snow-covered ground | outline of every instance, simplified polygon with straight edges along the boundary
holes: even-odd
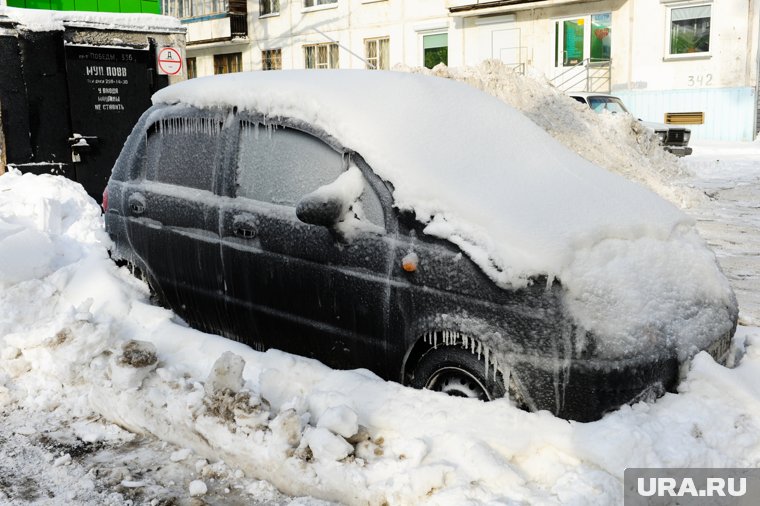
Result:
[[[361,371],[333,371],[313,361],[274,351],[259,353],[231,341],[190,330],[165,310],[149,304],[147,287],[108,261],[99,211],[78,186],[58,177],[9,174],[0,177],[0,285],[0,404],[0,500],[16,504],[122,504],[131,499],[136,504],[319,504],[319,498],[350,504],[452,504],[477,503],[608,504],[622,500],[621,478],[625,467],[755,467],[760,461],[760,328],[740,326],[736,343],[747,352],[735,370],[716,365],[706,354],[697,355],[678,395],[669,394],[654,403],[628,406],[592,424],[565,422],[546,413],[523,413],[503,401],[483,403],[404,388]],[[686,163],[700,173],[693,185],[715,189],[715,198],[694,212],[723,225],[703,228],[732,280],[747,280],[746,290],[738,289],[745,323],[756,322],[758,307],[750,286],[760,273],[757,250],[760,150],[754,145],[707,146]],[[244,365],[243,380],[235,372]]]
[[[348,504],[621,504],[623,470],[628,467],[756,467],[760,465],[760,212],[760,144],[698,144],[692,157],[679,161],[662,153],[635,121],[610,115],[595,115],[550,89],[491,68],[458,76],[518,106],[545,130],[592,161],[649,186],[687,209],[716,253],[737,294],[741,324],[734,342],[739,365],[730,370],[714,363],[705,352],[696,356],[678,394],[668,394],[654,403],[627,406],[593,423],[566,422],[547,413],[524,413],[503,400],[485,403],[405,388],[363,371],[335,371],[311,360],[271,350],[263,354],[231,341],[189,329],[169,311],[151,304],[146,286],[109,260],[100,210],[76,184],[62,178],[8,173],[0,179],[0,504],[323,504],[327,501]]]
[[[696,145],[692,156],[685,158],[686,166],[695,173],[694,186],[705,192],[712,199],[689,210],[698,220],[698,229],[717,253],[721,264],[731,282],[740,305],[740,319],[743,324],[760,326],[760,246],[760,195],[758,191],[760,184],[760,143],[702,143]]]

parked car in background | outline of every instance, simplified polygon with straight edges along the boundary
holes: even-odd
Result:
[[[591,164],[562,145],[512,107],[465,84],[430,76],[378,71],[272,71],[193,79],[154,95],[154,104],[136,125],[116,163],[104,197],[106,230],[114,241],[113,257],[137,267],[159,298],[196,327],[233,338],[260,350],[275,348],[315,358],[335,368],[368,368],[385,379],[485,401],[507,396],[520,406],[578,420],[592,420],[625,403],[656,396],[676,386],[680,364],[704,348],[718,360],[725,359],[737,318],[735,297],[711,253],[694,232],[690,219],[650,191]],[[620,249],[595,258],[599,247]]]
[[[690,155],[693,150],[688,145],[691,133],[690,129],[681,127],[677,127],[662,123],[639,120],[642,124],[657,135],[661,144],[665,150],[677,156],[683,156]],[[625,106],[620,98],[612,95],[596,93],[580,92],[573,92],[568,94],[577,101],[587,105],[593,110],[598,113],[605,111],[612,113],[629,113]]]

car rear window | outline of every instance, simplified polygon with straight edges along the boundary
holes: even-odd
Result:
[[[213,191],[213,185],[215,158],[218,147],[222,124],[218,119],[195,117],[181,117],[162,120],[154,124],[148,131],[147,144],[147,178],[159,182],[183,186],[202,190]]]
[[[334,180],[346,169],[347,163],[343,155],[312,135],[290,128],[267,126],[243,121],[241,129],[238,156],[237,185],[237,196],[280,205],[295,206],[301,197]]]

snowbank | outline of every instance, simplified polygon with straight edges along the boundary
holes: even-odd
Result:
[[[689,186],[690,173],[684,162],[662,149],[656,136],[631,115],[593,112],[588,106],[579,103],[549,84],[543,75],[521,75],[499,60],[488,60],[475,67],[449,68],[441,64],[431,70],[426,68],[397,66],[395,70],[439,76],[465,82],[498,98],[521,112],[560,142],[589,161],[612,172],[645,185],[663,197],[682,207],[690,207],[701,204],[706,198],[703,193]]]
[[[344,146],[361,154],[378,175],[393,184],[396,207],[413,210],[418,220],[426,224],[425,233],[449,240],[457,245],[500,287],[525,287],[537,274],[559,279],[565,289],[566,306],[578,326],[598,336],[597,347],[602,358],[649,352],[661,357],[663,342],[683,359],[731,330],[737,312],[734,294],[712,255],[694,230],[694,221],[646,188],[596,166],[563,145],[512,106],[460,82],[410,73],[367,71],[285,71],[234,74],[189,80],[161,90],[152,97],[155,104],[183,103],[202,107],[238,107],[270,118],[287,117],[320,128]],[[553,109],[538,98],[532,103],[542,110]],[[632,123],[632,118],[608,118],[603,121]],[[656,346],[641,337],[648,334]],[[613,152],[607,145],[600,153]],[[618,317],[629,313],[632,319]]]
[[[251,477],[268,479],[285,493],[309,495],[348,504],[430,504],[447,505],[507,503],[605,505],[622,502],[622,478],[625,467],[756,467],[760,459],[760,329],[742,329],[736,347],[747,351],[742,363],[733,371],[717,365],[704,352],[696,357],[679,395],[668,394],[655,403],[625,407],[597,422],[585,424],[564,421],[545,413],[527,413],[512,407],[506,399],[486,404],[384,382],[366,371],[335,371],[311,360],[275,351],[260,353],[234,342],[187,328],[168,311],[148,304],[147,287],[109,261],[99,210],[78,185],[59,177],[23,175],[13,172],[0,177],[0,249],[12,243],[15,256],[2,258],[17,268],[0,272],[0,406],[4,413],[41,413],[20,426],[11,441],[15,452],[2,455],[6,468],[23,467],[27,453],[15,453],[23,440],[54,436],[53,429],[36,425],[44,415],[57,430],[70,426],[80,442],[108,446],[118,439],[136,442],[111,422],[138,434],[151,434],[176,445],[164,462],[143,463],[139,476],[99,463],[100,472],[76,474],[79,456],[50,449],[40,471],[56,479],[57,500],[80,504],[123,504],[155,476],[172,470],[181,483],[186,496],[214,493]],[[267,491],[268,485],[257,482],[245,487],[248,492]],[[51,253],[41,259],[36,252],[43,242]],[[77,484],[63,489],[66,474]]]

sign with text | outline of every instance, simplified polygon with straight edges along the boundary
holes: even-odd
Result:
[[[160,48],[157,48],[157,73],[163,75],[180,75],[183,67],[181,53],[177,48],[171,47],[164,47]]]
[[[72,160],[76,160],[76,178],[94,198],[99,199],[115,161],[127,136],[142,113],[150,106],[152,54],[150,50],[125,47],[79,45],[69,44],[65,46],[66,66],[66,75],[68,87],[71,131],[66,135],[73,140],[78,134],[84,141],[72,144]]]

